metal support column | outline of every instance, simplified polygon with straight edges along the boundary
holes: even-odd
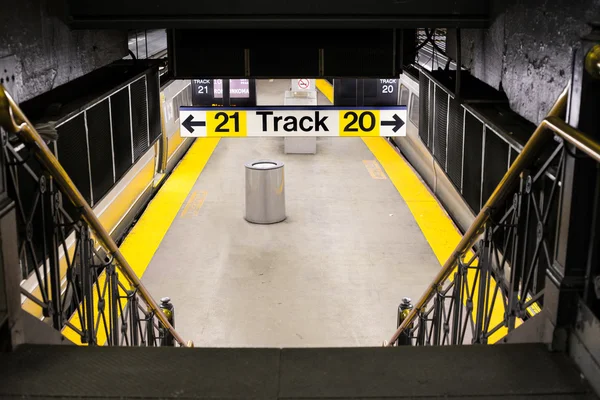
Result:
[[[129,312],[130,346],[140,346],[139,318],[139,314],[138,307],[139,301],[134,290],[128,293],[128,302],[127,307],[129,308]]]
[[[395,50],[396,52],[394,76],[398,76],[404,67],[413,64],[415,60],[417,52],[417,38],[415,29],[396,29],[395,34],[396,42],[395,40],[396,46]]]
[[[568,335],[575,322],[579,297],[583,295],[585,285],[590,246],[594,245],[590,240],[591,216],[594,210],[594,196],[598,173],[597,163],[590,158],[580,156],[571,144],[565,143],[569,151],[565,164],[562,180],[562,191],[560,201],[560,213],[557,236],[557,247],[554,264],[547,272],[544,308],[548,313],[552,327],[552,346],[558,350],[567,350]],[[600,74],[598,62],[589,62],[600,53],[600,26],[596,26],[591,33],[583,38],[574,53],[572,84],[569,102],[568,123],[596,139],[600,138],[600,120],[597,113],[600,108]]]
[[[462,312],[463,308],[461,292],[463,287],[463,278],[465,266],[462,266],[462,260],[459,264],[457,272],[455,272],[454,277],[454,285],[452,294],[452,298],[454,311],[452,317],[451,344],[454,345],[462,344],[461,333],[460,327],[462,319]]]
[[[46,316],[51,317],[55,329],[59,330],[63,327],[61,303],[61,282],[59,256],[58,252],[59,244],[57,238],[57,225],[60,224],[59,215],[59,194],[55,189],[53,179],[48,175],[42,175],[40,178],[40,187],[43,188],[46,184],[46,190],[42,189],[42,197],[45,209],[49,211],[47,215],[51,219],[44,224],[46,228],[45,237],[45,241],[48,253],[48,269],[43,271],[50,276],[50,301]]]
[[[524,317],[520,313],[524,311],[515,309],[519,303],[520,285],[524,280],[524,276],[526,257],[519,257],[518,254],[527,254],[527,244],[528,222],[525,217],[524,208],[524,200],[525,196],[529,195],[530,189],[527,184],[531,179],[528,170],[522,174],[519,192],[514,194],[513,201],[513,207],[515,207],[513,224],[516,225],[515,232],[512,239],[512,256],[510,260],[511,270],[510,269],[512,286],[509,289],[508,305],[506,310],[509,332],[516,328],[516,319]]]
[[[109,323],[110,341],[111,345],[116,346],[120,345],[120,333],[121,331],[119,325],[119,312],[118,307],[120,303],[119,298],[118,275],[115,270],[115,266],[111,263],[106,268],[106,272],[109,282],[109,297],[108,301],[109,307]]]
[[[8,196],[7,191],[6,168],[4,157],[4,147],[6,143],[6,133],[0,128],[0,244],[1,248],[0,257],[0,352],[8,351],[25,342],[25,338],[23,328],[20,287],[21,276],[18,252],[17,231],[17,222],[15,204]]]
[[[438,347],[441,343],[441,339],[443,320],[443,295],[440,291],[439,286],[436,290],[434,301],[433,318],[433,340],[432,344]]]
[[[491,272],[491,265],[492,259],[491,252],[493,227],[486,228],[485,236],[482,242],[483,247],[481,252],[481,256],[479,261],[480,265],[479,278],[479,282],[475,281],[477,296],[477,312],[475,318],[475,333],[473,339],[473,343],[482,344],[487,344],[487,339],[485,336],[485,330],[487,307],[489,276]]]
[[[96,345],[96,336],[94,320],[93,298],[94,288],[94,275],[91,269],[95,267],[92,262],[92,244],[89,235],[89,231],[86,226],[80,223],[80,228],[76,230],[81,248],[79,255],[82,278],[82,291],[84,303],[84,318],[85,326],[82,327],[83,336],[81,340],[89,345]]]

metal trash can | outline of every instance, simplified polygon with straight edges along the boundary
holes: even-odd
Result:
[[[248,222],[260,224],[270,224],[280,222],[286,219],[285,204],[284,175],[284,164],[280,162],[265,160],[260,160],[245,164],[245,175],[246,183],[245,194],[246,198],[245,207],[245,218]]]

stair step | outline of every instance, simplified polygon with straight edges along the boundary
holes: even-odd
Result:
[[[507,344],[488,346],[454,346],[438,347],[282,349],[222,348],[88,348],[72,346],[26,345],[20,347],[13,353],[0,354],[0,396],[99,398],[123,398],[274,399],[338,399],[463,398],[592,399],[596,398],[569,359],[563,354],[550,352],[541,344]]]

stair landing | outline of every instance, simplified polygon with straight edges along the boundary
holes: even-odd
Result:
[[[0,354],[0,397],[52,398],[139,399],[171,398],[188,399],[353,399],[451,398],[550,399],[592,399],[596,398],[568,358],[562,354],[549,352],[542,344],[508,344],[488,346],[409,347],[391,348],[254,349],[250,348],[88,348],[73,346],[24,345],[12,353]]]

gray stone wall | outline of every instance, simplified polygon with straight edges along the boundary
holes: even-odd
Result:
[[[539,123],[570,79],[572,58],[572,47],[582,35],[590,31],[587,21],[600,20],[600,0],[515,0],[495,21],[488,30],[463,30],[462,41],[463,65],[471,70],[473,75],[496,88],[502,87],[506,93],[514,110],[532,122]]]
[[[17,100],[21,102],[40,94],[114,61],[122,58],[128,54],[127,39],[127,31],[103,31],[71,30],[56,16],[50,0],[18,0],[0,12],[0,75],[4,81],[8,77],[10,81],[7,86]],[[7,69],[6,75],[3,69]]]

